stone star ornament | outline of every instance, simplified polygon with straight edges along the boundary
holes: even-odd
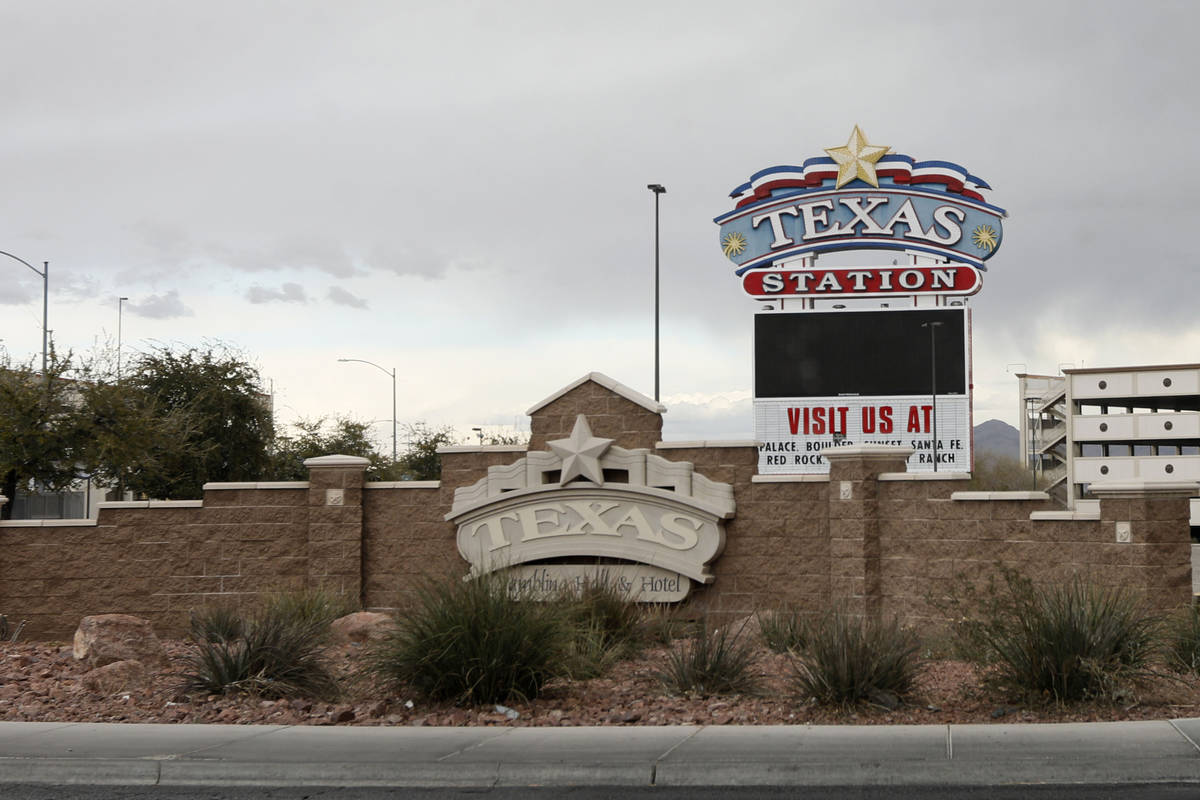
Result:
[[[857,178],[876,188],[879,186],[875,166],[876,162],[891,150],[891,146],[878,146],[869,144],[865,135],[856,124],[845,146],[830,148],[825,148],[825,152],[839,165],[835,188],[839,188]]]
[[[614,440],[594,436],[584,414],[579,414],[576,419],[571,435],[565,439],[551,441],[547,443],[552,452],[562,459],[560,483],[564,485],[574,478],[583,477],[597,484],[604,484],[603,471],[598,458],[607,450]]]

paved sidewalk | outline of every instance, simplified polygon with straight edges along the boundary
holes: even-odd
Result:
[[[1034,725],[897,726],[629,727],[563,728],[418,728],[186,725],[0,722],[0,783],[24,783],[141,785],[384,786],[661,785],[964,785],[1038,783],[1200,782],[1200,718],[1167,721]]]

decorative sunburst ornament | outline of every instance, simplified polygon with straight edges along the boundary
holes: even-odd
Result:
[[[838,172],[835,189],[855,179],[861,179],[872,187],[879,188],[878,178],[876,174],[875,163],[890,151],[891,147],[870,145],[860,129],[856,124],[846,145],[841,147],[825,148],[825,152],[838,164]]]
[[[995,229],[989,225],[978,225],[972,232],[972,241],[978,249],[991,252],[998,246],[998,241]]]
[[[747,246],[747,241],[744,235],[738,232],[731,232],[722,239],[723,252],[728,257],[739,255],[745,251]]]

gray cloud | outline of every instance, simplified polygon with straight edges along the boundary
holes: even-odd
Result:
[[[259,304],[275,302],[296,303],[307,303],[308,299],[303,287],[296,283],[289,282],[284,284],[278,289],[256,286],[249,288],[245,296],[248,301],[253,304]]]
[[[127,305],[127,312],[138,316],[153,319],[169,319],[194,316],[194,312],[181,301],[177,290],[171,290],[161,295],[152,295],[143,300]]]
[[[364,309],[368,308],[368,302],[364,299],[358,297],[340,287],[334,286],[329,289],[327,296],[330,301],[336,304],[348,306],[353,308]]]

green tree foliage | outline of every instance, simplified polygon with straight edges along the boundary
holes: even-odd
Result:
[[[399,466],[404,480],[439,480],[441,473],[441,458],[437,451],[439,447],[457,444],[457,437],[452,426],[432,427],[423,422],[404,425],[404,434],[407,441],[407,450],[399,457]]]
[[[123,384],[140,394],[143,402],[151,404],[161,413],[186,415],[190,422],[185,437],[168,450],[156,453],[157,471],[128,475],[128,488],[155,498],[198,498],[205,482],[260,480],[270,466],[274,430],[269,397],[264,391],[258,371],[244,356],[220,344],[180,351],[161,346],[134,358],[123,378]]]
[[[87,444],[85,418],[79,407],[75,382],[71,378],[71,355],[62,356],[52,351],[48,355],[45,376],[34,370],[33,363],[13,364],[6,353],[0,356],[0,493],[13,500],[18,486],[25,487],[31,482],[52,491],[62,490],[77,478],[76,464]],[[9,519],[12,507],[11,502],[0,508],[0,518]]]
[[[302,419],[291,425],[291,432],[280,433],[276,438],[269,480],[308,480],[309,474],[303,463],[306,459],[335,454],[363,457],[371,460],[366,475],[367,480],[401,480],[400,470],[386,457],[377,450],[368,433],[369,424],[345,417],[338,417],[330,421],[326,416],[314,420]]]

